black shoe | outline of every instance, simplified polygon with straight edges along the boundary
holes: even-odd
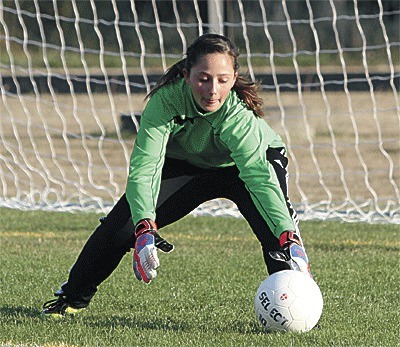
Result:
[[[73,316],[78,310],[79,309],[73,307],[66,301],[65,297],[61,296],[60,296],[56,299],[55,299],[48,301],[44,303],[42,312],[41,313],[41,318],[59,319],[68,316]]]

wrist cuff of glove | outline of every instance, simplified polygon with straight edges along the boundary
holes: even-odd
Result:
[[[298,245],[302,247],[303,246],[300,237],[293,231],[285,231],[280,235],[279,242],[281,247],[283,247],[287,246],[292,243],[298,244]]]
[[[135,236],[137,237],[143,234],[148,233],[157,233],[158,230],[157,225],[153,220],[149,219],[142,219],[144,220],[140,220],[136,225],[135,230]]]

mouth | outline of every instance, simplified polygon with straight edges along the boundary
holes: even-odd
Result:
[[[217,99],[203,99],[203,101],[206,105],[210,105],[210,106],[218,104],[219,100]]]

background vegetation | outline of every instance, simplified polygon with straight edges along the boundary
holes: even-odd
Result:
[[[103,50],[105,66],[120,67],[121,44],[130,68],[139,68],[141,55],[144,49],[146,53],[146,66],[162,69],[161,59],[177,60],[186,50],[186,44],[203,32],[211,30],[207,13],[207,1],[197,1],[198,9],[192,1],[176,1],[174,9],[173,1],[157,1],[155,7],[152,1],[116,1],[114,7],[112,1],[56,1],[56,5],[51,1],[14,1],[4,0],[2,8],[5,26],[0,24],[0,62],[6,65],[10,63],[10,56],[6,52],[4,39],[7,30],[9,36],[15,38],[9,42],[18,66],[27,66],[27,58],[23,50],[24,32],[22,22],[26,26],[27,50],[34,57],[33,62],[34,66],[45,67],[43,47],[45,45],[47,58],[52,67],[61,67],[60,50],[63,44],[69,68],[83,68],[81,60],[82,47],[84,51],[84,57],[89,66],[99,66],[99,53]],[[296,43],[296,48],[302,65],[315,66],[316,41],[310,25],[312,19],[318,34],[321,64],[338,66],[339,62],[333,27],[333,12],[328,1],[310,0],[313,18],[310,17],[306,1],[287,1],[287,10]],[[252,62],[256,66],[265,66],[269,64],[267,57],[272,50],[263,29],[267,24],[264,19],[258,1],[242,1],[243,8],[241,10],[237,1],[227,0],[224,3],[224,32],[232,38],[244,56],[251,52]],[[357,25],[355,8],[353,0],[333,1],[337,14],[337,25],[341,42],[348,64],[360,64],[363,38]],[[277,66],[290,66],[292,62],[293,46],[281,1],[263,1],[269,31],[273,40]],[[378,18],[379,12],[378,2],[373,0],[357,1],[358,20],[367,39],[369,64],[382,64],[382,59],[385,55],[386,46]],[[381,2],[383,7],[383,21],[389,42],[399,42],[399,30],[400,3],[394,0],[386,0]],[[399,47],[393,44],[390,48],[394,57],[398,57]],[[249,52],[244,35],[244,29],[249,39]],[[117,34],[117,28],[120,35],[120,42]]]

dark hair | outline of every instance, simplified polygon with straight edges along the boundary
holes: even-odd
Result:
[[[159,89],[164,85],[172,83],[179,78],[184,77],[183,71],[185,68],[189,74],[191,69],[196,64],[199,58],[207,54],[218,53],[225,53],[232,57],[233,62],[233,66],[235,73],[239,71],[239,65],[238,61],[239,53],[228,37],[221,35],[208,33],[197,38],[190,46],[187,50],[186,57],[173,65],[169,68],[146,97],[146,99],[150,97]],[[253,81],[248,77],[240,74],[237,78],[233,87],[240,99],[244,101],[248,108],[252,110],[257,116],[262,117],[264,116],[262,109],[263,101],[258,95],[257,91],[260,84]]]

